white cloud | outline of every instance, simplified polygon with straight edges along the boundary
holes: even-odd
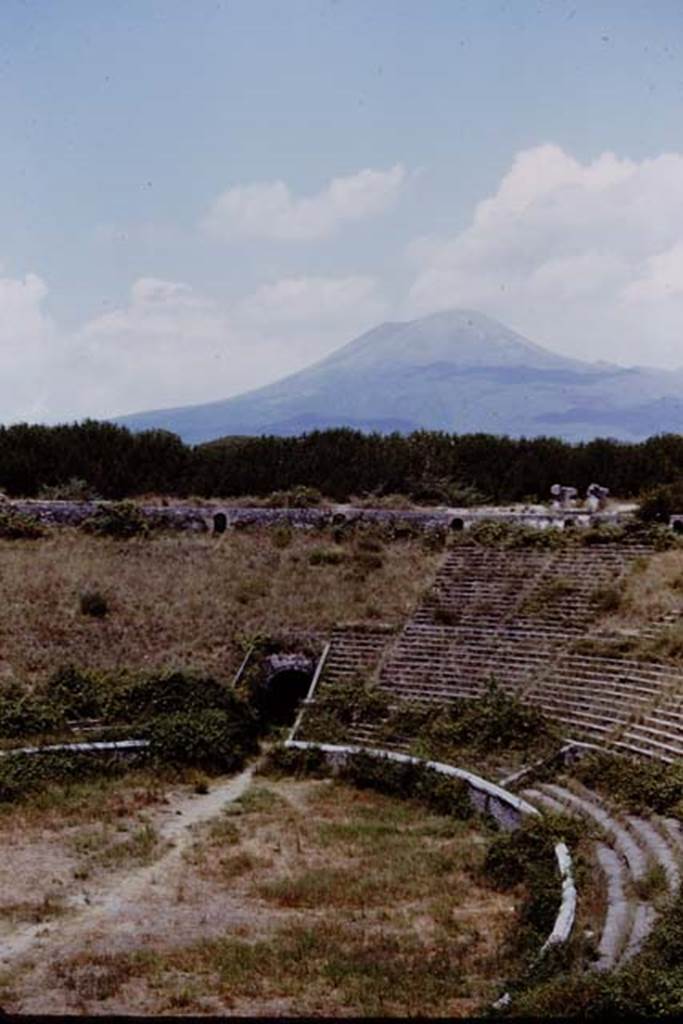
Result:
[[[283,279],[263,286],[231,305],[223,304],[182,283],[142,277],[133,284],[128,302],[70,332],[60,331],[43,309],[48,289],[41,279],[31,274],[26,279],[0,279],[0,422],[69,420],[86,416],[100,417],[132,411],[221,399],[270,381],[320,358],[375,322],[385,310],[373,279],[356,275],[343,278],[305,277]]]
[[[583,358],[675,366],[683,365],[683,342],[680,326],[683,321],[683,154],[667,154],[637,163],[607,153],[584,165],[554,145],[543,145],[518,154],[495,194],[478,204],[470,226],[453,238],[418,240],[409,250],[417,271],[408,304],[410,313],[467,305],[497,316],[541,343]]]
[[[382,213],[395,202],[406,178],[406,171],[400,163],[385,171],[365,169],[351,176],[334,178],[317,194],[305,197],[295,197],[283,181],[255,183],[230,187],[215,200],[203,221],[203,227],[211,234],[225,241],[247,238],[263,238],[302,241],[328,237],[345,224]]]
[[[308,322],[317,324],[321,318],[334,320],[340,316],[346,318],[350,311],[361,311],[364,318],[380,315],[383,307],[377,295],[375,279],[367,276],[353,276],[341,278],[306,276],[281,279],[274,283],[261,286],[243,300],[238,307],[239,315],[250,322],[261,324],[274,320],[278,322]]]
[[[39,419],[47,412],[51,383],[51,370],[60,364],[64,354],[56,327],[43,308],[47,290],[45,283],[36,274],[29,274],[22,279],[0,278],[0,420],[18,419],[29,420]]]

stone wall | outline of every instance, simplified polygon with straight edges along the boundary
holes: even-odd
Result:
[[[289,526],[293,528],[314,529],[363,523],[392,526],[399,535],[401,530],[467,529],[483,520],[520,523],[539,528],[586,528],[597,523],[618,525],[631,517],[628,513],[602,513],[594,514],[581,510],[559,512],[534,508],[525,510],[490,507],[473,509],[433,508],[414,510],[370,509],[340,505],[331,507],[299,509],[291,508],[232,507],[226,506],[164,506],[142,505],[139,510],[152,523],[176,529],[204,532],[218,528],[239,529],[255,527]],[[107,507],[107,502],[80,502],[26,500],[2,503],[33,517],[46,525],[77,526],[100,509]]]

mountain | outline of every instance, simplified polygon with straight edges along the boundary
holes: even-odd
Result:
[[[452,310],[404,323],[387,323],[377,326],[313,365],[275,383],[231,398],[200,405],[131,414],[115,421],[134,430],[164,428],[180,434],[187,443],[199,443],[227,435],[293,435],[343,424],[366,431],[407,432],[422,428],[461,433],[485,432],[515,436],[552,435],[575,441],[604,435],[630,441],[661,432],[683,431],[683,372],[585,362],[552,353],[494,320],[474,311]]]

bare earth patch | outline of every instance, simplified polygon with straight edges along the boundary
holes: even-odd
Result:
[[[0,901],[13,900],[12,863],[33,863],[35,884],[48,864],[62,897],[52,917],[1,924],[0,1004],[12,1013],[150,1013],[388,1015],[416,1014],[466,1016],[497,994],[508,967],[501,952],[521,894],[500,896],[484,883],[480,869],[488,838],[478,825],[431,814],[419,806],[327,781],[252,781],[249,770],[232,779],[214,782],[207,795],[196,795],[188,786],[166,794],[167,802],[145,808],[143,827],[138,816],[128,819],[129,838],[145,826],[154,840],[134,848],[122,862],[90,853],[87,880],[73,877],[81,863],[73,838],[93,826],[88,821],[59,827],[34,820],[1,876]]]

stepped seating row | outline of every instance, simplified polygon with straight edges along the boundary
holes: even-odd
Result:
[[[513,612],[529,579],[542,570],[548,561],[548,554],[544,552],[513,552],[481,547],[462,547],[449,553],[436,576],[432,589],[416,612],[413,621],[427,623],[437,621],[437,616],[447,613],[453,622],[464,625],[486,624],[490,626],[499,623]]]
[[[650,549],[636,546],[632,548],[580,548],[561,551],[550,561],[520,604],[515,620],[533,623],[561,623],[578,634],[586,623],[594,617],[596,592],[617,580],[630,566],[634,560]]]
[[[578,632],[584,633],[581,615],[591,613],[594,588],[616,578],[634,558],[651,553],[647,547],[633,545],[559,551],[510,551],[464,546],[451,551],[440,568],[433,590],[395,641],[384,632],[345,627],[335,630],[322,682],[327,685],[360,674],[369,676],[381,662],[378,685],[393,697],[425,703],[446,703],[456,698],[479,698],[493,678],[504,689],[532,702],[557,721],[569,736],[621,747],[630,752],[673,760],[683,755],[683,712],[678,703],[667,703],[668,694],[683,690],[683,675],[670,667],[651,662],[572,653],[571,648]],[[564,620],[557,612],[557,602],[550,601],[544,610],[540,599],[547,584],[559,579],[570,583],[575,601],[567,606],[578,621]],[[435,621],[436,610],[453,609],[453,620]],[[488,599],[490,611],[483,615],[475,610]],[[528,614],[528,608],[538,607],[538,613]]]
[[[648,818],[612,814],[597,795],[574,783],[571,789],[554,784],[544,784],[524,791],[521,796],[542,809],[582,816],[600,826],[605,838],[594,842],[595,859],[604,877],[607,899],[607,908],[598,946],[597,970],[606,970],[628,961],[642,946],[656,919],[656,909],[650,901],[638,896],[638,883],[645,879],[650,869],[658,866],[663,870],[669,896],[674,898],[680,886],[683,848],[679,831],[672,827],[672,819]]]
[[[551,648],[540,643],[536,637],[511,632],[503,635],[484,630],[467,630],[450,627],[424,627],[420,624],[411,624],[403,633],[384,661],[379,684],[401,698],[409,691],[437,688],[442,699],[465,695],[478,696],[493,677],[503,686],[516,690],[527,684],[534,674],[545,669]]]
[[[628,752],[659,758],[671,763],[683,757],[683,680],[677,693],[671,695],[646,713],[637,721],[629,725],[615,742],[616,746]]]
[[[627,547],[574,548],[557,552],[525,550],[521,551],[464,547],[449,554],[438,573],[432,589],[415,613],[414,621],[424,623],[435,622],[446,615],[453,624],[495,626],[506,620],[541,625],[547,623],[562,624],[565,629],[578,635],[583,624],[593,616],[595,592],[622,574],[637,557],[649,552],[648,547]]]
[[[375,670],[384,650],[394,637],[385,630],[372,630],[350,627],[339,627],[332,631],[330,639],[330,647],[324,667],[321,683],[334,683],[349,680],[360,674],[369,677]]]
[[[566,725],[573,736],[592,738],[604,737],[628,724],[637,716],[649,716],[652,705],[661,700],[672,686],[683,682],[682,677],[666,666],[568,655],[557,660],[549,673],[524,694],[525,699],[541,707],[547,714]]]

